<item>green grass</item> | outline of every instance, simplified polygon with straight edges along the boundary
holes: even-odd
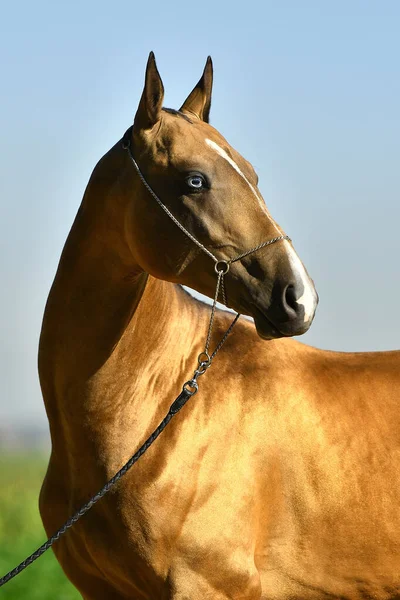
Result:
[[[38,508],[38,495],[47,465],[47,459],[40,455],[25,455],[2,454],[0,460],[0,577],[7,573],[35,550],[47,539],[41,521]],[[69,582],[63,573],[54,556],[52,550],[48,550],[45,554],[15,578],[0,589],[0,599],[12,600],[81,600],[81,596]]]

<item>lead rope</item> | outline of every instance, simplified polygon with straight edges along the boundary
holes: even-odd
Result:
[[[73,515],[43,544],[39,548],[13,569],[0,579],[0,588],[21,572],[46,552],[52,545],[102,498],[106,495],[113,486],[117,483],[148,449],[159,436],[171,420],[181,409],[186,403],[198,390],[197,378],[205,373],[207,369],[211,366],[211,362],[223,345],[240,315],[238,313],[226,332],[219,342],[211,355],[208,352],[214,317],[216,301],[218,294],[218,290],[222,276],[221,272],[218,276],[217,287],[209,327],[205,352],[200,354],[198,358],[198,367],[195,371],[193,378],[185,383],[180,394],[171,405],[167,414],[158,426],[137,451],[111,479],[86,503]]]
[[[198,357],[198,365],[191,379],[184,383],[181,393],[171,405],[167,414],[158,426],[137,451],[111,479],[87,502],[73,515],[41,546],[17,566],[0,579],[0,588],[16,576],[46,552],[52,545],[102,498],[106,495],[111,488],[117,483],[148,449],[159,436],[171,420],[181,409],[191,397],[197,393],[198,389],[197,379],[207,371],[216,355],[222,347],[241,315],[238,313],[210,356],[210,345],[217,303],[220,291],[225,305],[227,305],[224,281],[224,277],[229,271],[231,264],[260,249],[281,240],[290,238],[285,235],[278,236],[260,244],[256,247],[237,256],[233,259],[227,260],[220,260],[190,233],[174,216],[158,197],[147,182],[133,156],[130,147],[130,137],[132,129],[130,127],[124,136],[122,146],[126,150],[141,180],[148,191],[171,219],[182,231],[191,240],[215,262],[214,268],[217,275],[216,289],[213,301],[204,351]]]

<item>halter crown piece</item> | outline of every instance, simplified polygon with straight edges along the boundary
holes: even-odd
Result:
[[[212,306],[207,336],[205,346],[203,351],[198,357],[198,366],[194,373],[193,377],[183,385],[183,392],[186,392],[189,397],[197,393],[198,389],[197,378],[205,373],[210,366],[217,353],[221,348],[241,315],[238,313],[211,355],[209,349],[216,307],[219,295],[221,292],[222,302],[227,307],[227,300],[225,288],[224,276],[229,272],[231,264],[265,247],[282,240],[290,240],[289,236],[285,235],[280,235],[262,243],[252,249],[242,253],[232,259],[226,260],[220,260],[208,249],[200,242],[181,224],[157,195],[146,180],[140,169],[138,164],[133,156],[131,149],[132,130],[134,126],[131,126],[124,135],[122,141],[122,147],[127,151],[131,161],[141,181],[150,194],[169,217],[186,236],[214,261],[214,269],[217,275],[216,289]]]
[[[229,272],[231,264],[263,248],[281,240],[290,239],[287,235],[279,236],[262,243],[254,248],[228,260],[220,260],[188,231],[175,217],[157,196],[144,177],[131,152],[131,143],[132,127],[130,127],[125,134],[122,141],[122,146],[127,152],[141,180],[148,191],[170,218],[181,230],[194,243],[214,261],[214,269],[217,276],[216,289],[211,311],[209,326],[204,350],[198,357],[198,365],[191,379],[184,383],[181,393],[171,405],[167,414],[158,426],[137,451],[103,487],[59,528],[53,535],[34,552],[24,560],[16,567],[0,578],[0,588],[16,576],[41,556],[57,541],[115,485],[139,459],[159,436],[171,420],[187,402],[190,397],[197,393],[198,389],[197,379],[207,371],[216,355],[223,345],[241,315],[238,313],[212,353],[210,354],[210,344],[211,336],[218,297],[221,291],[223,303],[227,305],[224,281],[224,276]]]

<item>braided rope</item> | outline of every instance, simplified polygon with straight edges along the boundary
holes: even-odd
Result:
[[[0,587],[4,585],[41,556],[69,529],[101,499],[105,496],[110,489],[116,484],[147,450],[159,436],[171,420],[184,405],[191,395],[184,389],[171,406],[167,414],[159,425],[139,449],[111,479],[86,503],[72,516],[40,547],[16,567],[0,579]]]
[[[214,319],[219,292],[221,280],[224,278],[222,272],[218,272],[218,276],[214,298],[212,306],[209,324],[207,336],[205,346],[205,352],[208,356],[210,342]]]
[[[213,360],[225,342],[228,336],[231,332],[234,326],[240,317],[240,313],[237,313],[234,319],[217,346],[216,347],[210,358]]]
[[[282,240],[286,240],[291,241],[289,236],[287,235],[281,235],[266,241],[260,244],[251,250],[242,253],[227,262],[229,263],[233,263],[240,260],[245,257],[265,247],[275,243]]]

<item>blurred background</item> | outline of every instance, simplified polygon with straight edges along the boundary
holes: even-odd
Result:
[[[144,71],[149,51],[154,50],[166,90],[165,105],[177,109],[200,77],[208,53],[214,60],[215,77],[211,122],[255,167],[260,177],[260,189],[273,216],[290,235],[320,294],[320,304],[312,329],[302,340],[318,347],[349,351],[394,349],[400,347],[398,301],[399,291],[400,151],[400,81],[399,52],[400,4],[394,1],[340,0],[330,3],[309,0],[253,1],[238,4],[205,0],[193,9],[186,4],[88,1],[63,3],[40,1],[3,4],[0,30],[2,65],[0,176],[1,217],[0,222],[0,464],[2,480],[0,491],[0,575],[9,570],[45,539],[37,511],[37,498],[49,450],[47,425],[37,377],[36,354],[43,310],[59,256],[94,165],[132,123],[143,86]],[[52,555],[44,557],[4,589],[3,598],[72,600],[79,597],[62,575]]]

